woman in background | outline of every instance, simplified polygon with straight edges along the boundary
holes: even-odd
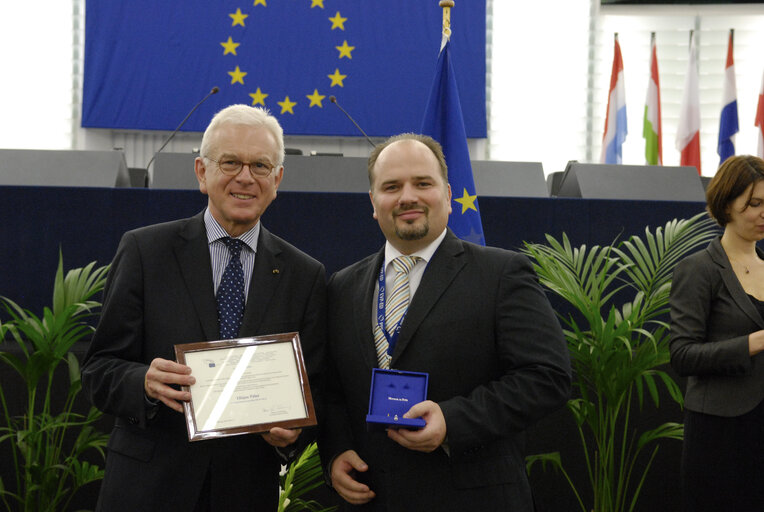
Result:
[[[706,248],[684,259],[675,269],[670,299],[671,319],[670,362],[679,375],[688,377],[685,399],[685,430],[682,461],[681,489],[685,511],[764,511],[764,354],[764,254],[755,244],[764,238],[764,160],[751,156],[733,156],[725,161],[706,189],[707,211],[725,231]]]

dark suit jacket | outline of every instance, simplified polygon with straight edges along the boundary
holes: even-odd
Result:
[[[429,399],[439,404],[445,416],[450,457],[442,448],[428,454],[407,450],[387,438],[384,432],[367,432],[365,417],[368,411],[371,373],[377,365],[372,332],[372,309],[375,285],[384,256],[383,250],[333,275],[329,285],[329,360],[326,413],[320,424],[319,446],[324,464],[346,449],[354,449],[370,465],[367,473],[357,474],[378,496],[363,509],[393,511],[532,510],[532,501],[523,459],[523,430],[564,404],[569,396],[571,378],[569,357],[560,326],[527,258],[511,251],[482,247],[459,240],[450,231],[428,265],[405,318],[392,359],[391,368],[429,373]]]
[[[672,367],[682,376],[688,376],[685,405],[688,410],[727,417],[738,416],[750,411],[764,398],[764,352],[751,358],[748,346],[748,334],[764,328],[764,321],[742,287],[733,270],[718,237],[707,248],[688,257],[679,263],[674,272],[670,299],[671,319],[671,335],[670,346]],[[759,256],[764,257],[760,250]]]
[[[97,408],[117,417],[108,446],[107,464],[98,509],[108,511],[191,511],[209,469],[211,476],[211,498],[213,510],[275,510],[278,491],[279,460],[274,449],[255,434],[189,443],[183,415],[163,405],[148,408],[144,392],[144,377],[152,358],[175,359],[173,344],[220,339],[207,237],[202,213],[195,217],[130,231],[123,236],[108,276],[101,319],[82,367],[84,391]],[[325,341],[325,270],[321,264],[261,227],[250,289],[239,336],[299,331],[311,385],[317,385]]]

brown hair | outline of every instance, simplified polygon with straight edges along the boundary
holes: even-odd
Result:
[[[448,172],[444,154],[441,145],[434,139],[426,135],[411,133],[402,133],[391,137],[374,147],[369,157],[367,166],[368,168],[368,177],[371,188],[373,184],[373,170],[380,153],[387,147],[396,142],[406,140],[411,140],[419,142],[425,145],[434,155],[438,161],[443,179],[446,184],[448,183]]]
[[[723,162],[708,185],[706,191],[707,212],[723,228],[731,219],[729,212],[729,207],[734,200],[744,193],[747,188],[753,184],[764,179],[764,159],[749,155],[742,155],[738,156],[732,156]],[[752,186],[747,198],[750,200],[753,193]]]

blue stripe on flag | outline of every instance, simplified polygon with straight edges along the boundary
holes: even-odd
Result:
[[[721,112],[719,138],[717,152],[720,156],[720,164],[735,153],[734,143],[731,138],[739,131],[738,118],[737,101],[735,100],[724,106]]]
[[[609,143],[606,149],[606,164],[622,164],[622,146],[625,140],[627,133],[627,126],[626,107],[622,106],[616,113],[615,136]]]

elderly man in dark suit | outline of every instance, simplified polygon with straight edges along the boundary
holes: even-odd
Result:
[[[320,422],[319,447],[328,478],[348,509],[397,512],[429,510],[448,511],[485,510],[530,511],[533,507],[523,459],[523,430],[564,404],[569,396],[571,377],[570,362],[560,326],[527,258],[515,252],[479,246],[458,240],[447,227],[451,197],[445,161],[439,144],[428,137],[404,133],[375,148],[369,159],[370,193],[374,214],[387,241],[381,251],[335,274],[329,282],[329,321],[326,411]],[[429,373],[429,399],[412,406],[403,417],[425,419],[426,425],[420,430],[367,431],[366,420],[372,369],[378,367]],[[390,316],[389,308],[407,310],[404,315]],[[407,289],[404,300],[395,299],[399,288]],[[407,274],[403,287],[398,274]]]
[[[286,332],[299,331],[311,383],[316,384],[322,363],[326,316],[325,267],[265,229],[259,219],[275,197],[283,175],[284,148],[282,127],[265,110],[236,104],[217,113],[206,130],[195,169],[201,192],[209,196],[208,207],[195,217],[129,231],[122,238],[107,281],[102,316],[82,368],[83,384],[87,395],[100,410],[117,417],[108,447],[106,470],[98,503],[98,511],[275,511],[278,496],[279,446],[286,455],[298,440],[301,431],[275,428],[262,435],[245,435],[189,443],[181,403],[191,398],[178,387],[196,382],[190,368],[174,362],[174,344]],[[238,308],[231,309],[215,299],[225,294]]]

